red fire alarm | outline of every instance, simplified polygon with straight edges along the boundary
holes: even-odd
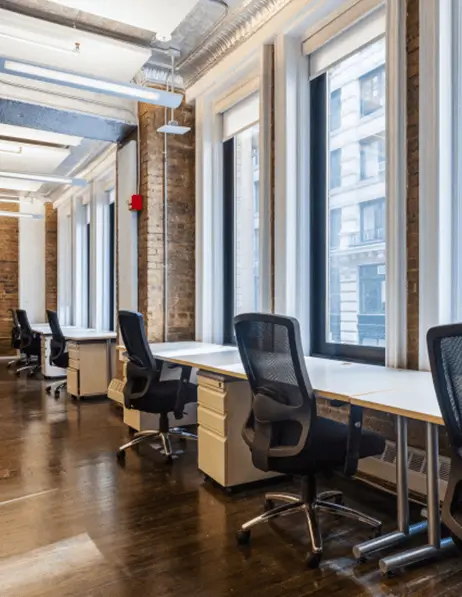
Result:
[[[138,194],[133,194],[129,203],[129,210],[134,211],[141,211],[143,206],[142,203],[142,195]]]

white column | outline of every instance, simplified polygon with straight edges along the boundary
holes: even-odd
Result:
[[[298,81],[301,46],[299,40],[281,34],[276,38],[275,49],[275,172],[275,282],[275,313],[296,315],[297,307],[297,232],[298,182],[297,160],[298,136]]]

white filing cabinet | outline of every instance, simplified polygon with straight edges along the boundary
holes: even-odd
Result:
[[[107,395],[109,385],[113,368],[114,354],[114,342],[102,341],[79,341],[69,340],[67,344],[69,356],[69,365],[67,371],[67,392],[73,396],[79,397]]]
[[[272,477],[279,476],[275,473],[266,473],[255,468],[252,462],[250,450],[242,438],[242,428],[250,412],[251,398],[251,391],[247,381],[242,381],[218,375],[201,372],[197,375],[198,385],[198,465],[200,470],[223,487],[231,487],[249,483]]]

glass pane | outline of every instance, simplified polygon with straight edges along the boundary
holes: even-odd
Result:
[[[235,136],[235,258],[235,314],[247,311],[259,311],[259,167],[259,128],[258,123]]]
[[[379,39],[332,67],[327,73],[328,89],[328,159],[327,191],[328,195],[328,273],[326,277],[328,288],[326,341],[345,344],[373,346],[385,346],[385,203],[386,199],[385,176],[385,39]]]

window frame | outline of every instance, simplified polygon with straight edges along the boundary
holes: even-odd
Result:
[[[326,132],[328,128],[327,97],[327,73],[322,73],[310,82],[310,115],[311,129],[310,133],[311,155],[310,171],[312,172],[310,193],[311,203],[311,287],[311,355],[330,358],[381,364],[385,365],[385,347],[381,347],[336,343],[327,341],[328,277],[330,268],[326,267],[329,249],[328,226],[327,214],[329,197],[327,186],[327,174],[328,136]]]
[[[235,203],[234,197],[235,193],[234,185],[235,179],[234,173],[235,157],[235,140],[233,137],[223,142],[223,258],[223,344],[235,344],[234,323],[234,277],[234,251],[235,233],[234,229]]]

